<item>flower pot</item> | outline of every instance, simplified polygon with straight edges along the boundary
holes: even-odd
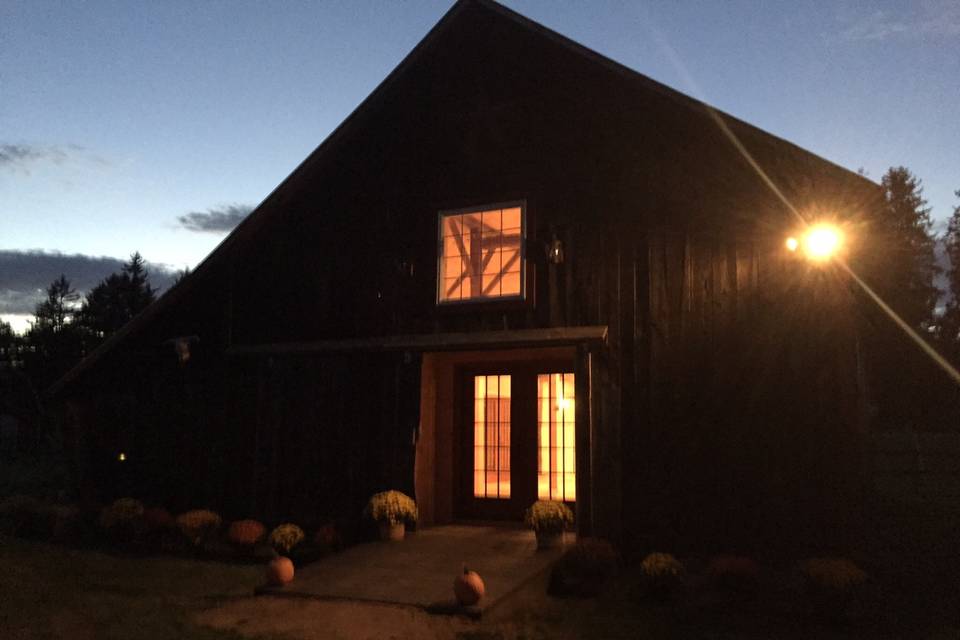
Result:
[[[563,537],[563,531],[536,531],[537,549],[540,550],[551,549],[556,548],[562,545]]]
[[[402,541],[405,536],[405,525],[403,522],[397,523],[392,523],[389,521],[380,521],[379,524],[380,538],[384,541]]]

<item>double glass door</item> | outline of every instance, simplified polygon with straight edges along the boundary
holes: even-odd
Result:
[[[509,367],[467,370],[461,372],[461,448],[460,516],[474,518],[516,519],[522,517],[524,509],[538,499],[573,503],[576,498],[576,472],[575,387],[574,374],[563,367],[543,363],[536,365],[513,365]]]

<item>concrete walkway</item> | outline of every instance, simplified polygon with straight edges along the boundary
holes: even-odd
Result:
[[[529,581],[546,571],[562,553],[562,549],[537,551],[534,533],[524,529],[495,526],[450,525],[431,528],[408,534],[404,542],[377,542],[361,544],[297,570],[295,580],[284,587],[264,587],[258,593],[282,596],[342,599],[414,606],[435,613],[456,613],[478,617]],[[462,608],[455,605],[452,590],[453,579],[461,571],[462,562],[479,573],[485,584],[486,594],[477,607]]]

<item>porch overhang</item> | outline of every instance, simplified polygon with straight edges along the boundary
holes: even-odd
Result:
[[[399,351],[428,352],[585,345],[590,344],[600,346],[607,342],[608,326],[581,326],[532,329],[402,335],[279,343],[235,345],[225,350],[229,357],[269,357],[358,352],[382,352]]]

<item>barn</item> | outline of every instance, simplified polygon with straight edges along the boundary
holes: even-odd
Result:
[[[880,198],[879,186],[824,159],[618,64],[489,0],[459,0],[374,92],[191,273],[53,386],[83,486],[104,501],[123,492],[176,509],[206,506],[233,517],[300,521],[358,515],[370,493],[393,487],[416,497],[423,527],[457,521],[516,521],[536,499],[564,500],[575,508],[578,533],[640,543],[734,548],[786,542],[817,547],[845,544],[856,531],[863,481],[863,436],[866,405],[855,297],[841,269],[798,258],[783,242],[816,220],[852,225]]]

